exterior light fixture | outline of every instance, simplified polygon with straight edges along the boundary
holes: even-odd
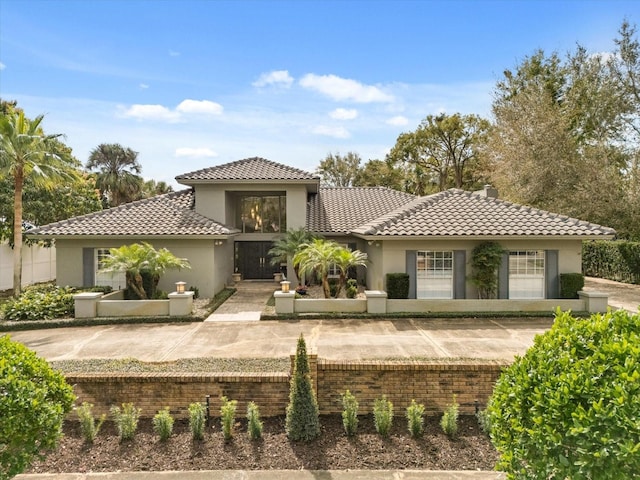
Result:
[[[187,282],[181,281],[175,283],[176,287],[176,292],[179,294],[183,294],[185,293],[185,289],[186,283]]]
[[[282,293],[289,293],[290,289],[290,281],[285,281],[287,280],[280,282],[281,284],[281,289]]]

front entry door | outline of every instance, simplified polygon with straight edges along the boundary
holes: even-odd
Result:
[[[242,274],[242,279],[273,279],[273,273],[281,271],[279,265],[272,265],[270,261],[271,257],[267,254],[273,245],[271,241],[250,242],[235,242],[236,254],[236,263],[237,271]]]

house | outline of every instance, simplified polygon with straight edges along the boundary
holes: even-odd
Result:
[[[261,158],[249,158],[180,175],[176,178],[186,189],[40,227],[29,234],[35,238],[54,238],[57,246],[57,283],[63,285],[112,284],[116,289],[125,285],[122,277],[99,272],[100,261],[110,248],[141,241],[169,249],[174,255],[189,259],[192,269],[169,273],[161,280],[160,289],[171,290],[178,279],[198,288],[202,295],[210,296],[230,284],[233,272],[240,272],[244,279],[269,279],[284,266],[271,264],[268,253],[274,240],[288,229],[304,227],[338,243],[367,252],[370,266],[359,274],[369,289],[384,290],[386,273],[407,272],[410,277],[410,298],[477,299],[475,287],[467,280],[471,272],[469,261],[473,247],[484,241],[496,241],[507,250],[499,270],[499,298],[557,298],[559,294],[559,274],[581,272],[581,244],[583,240],[612,238],[616,231],[605,227],[500,200],[495,190],[489,187],[477,193],[453,189],[429,196],[419,197],[384,187],[324,188],[319,178],[307,172]]]

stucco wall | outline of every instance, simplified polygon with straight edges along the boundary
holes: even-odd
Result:
[[[233,248],[231,240],[224,240],[221,245],[214,245],[214,240],[181,240],[133,239],[128,242],[113,239],[103,240],[90,239],[86,240],[76,240],[58,239],[56,243],[57,249],[57,263],[56,276],[58,285],[67,285],[78,286],[83,284],[83,248],[112,248],[141,241],[149,241],[156,249],[166,248],[177,257],[188,259],[192,269],[170,270],[160,279],[159,288],[168,292],[175,291],[175,282],[182,281],[187,282],[187,287],[194,286],[199,288],[201,297],[210,297],[223,288],[226,283],[230,283],[233,261]]]
[[[371,261],[367,275],[367,286],[372,289],[386,290],[385,277],[386,273],[406,272],[406,250],[431,250],[442,251],[465,250],[467,259],[466,272],[467,277],[471,274],[470,260],[473,248],[483,241],[477,240],[414,240],[410,241],[394,240],[379,240],[367,246],[367,252]],[[499,240],[498,243],[508,250],[559,250],[558,267],[559,273],[570,273],[581,272],[581,240],[551,240],[525,239],[523,240]],[[477,293],[475,287],[467,281],[466,290],[466,298],[477,298]]]

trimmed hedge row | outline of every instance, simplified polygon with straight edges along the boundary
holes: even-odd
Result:
[[[582,253],[582,270],[585,275],[603,278],[628,283],[640,284],[640,242],[620,241],[594,241],[590,242],[583,242]]]

